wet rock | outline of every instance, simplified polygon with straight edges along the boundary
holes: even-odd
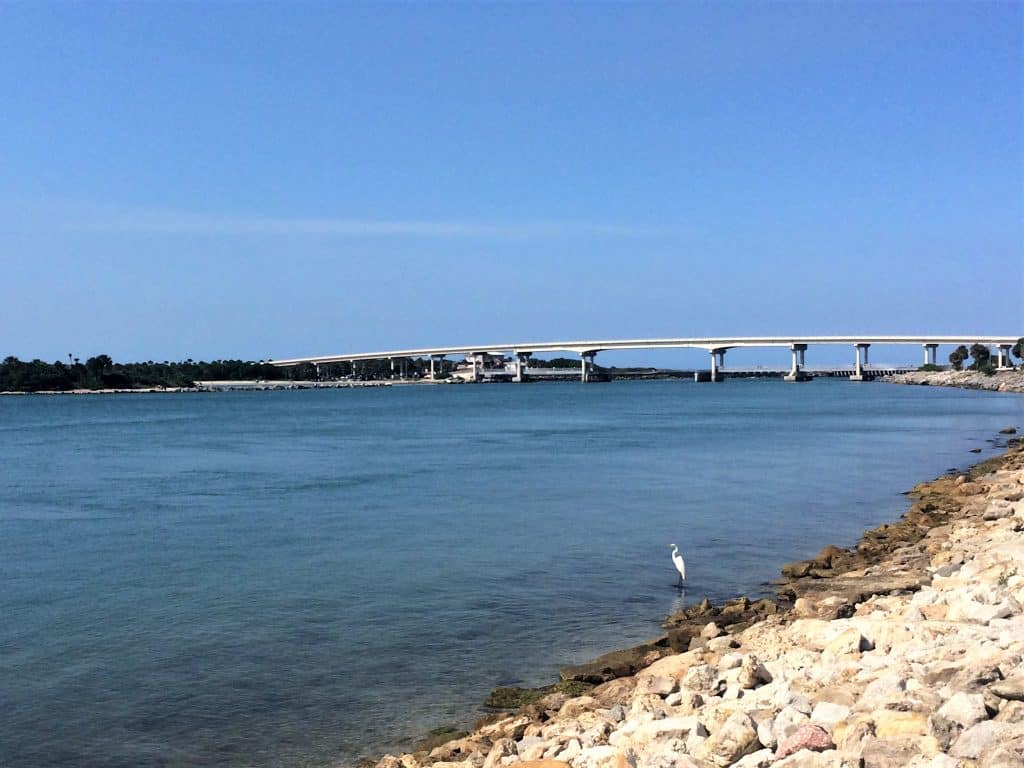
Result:
[[[1016,427],[1009,426],[999,430],[999,434],[1010,435],[1016,434],[1017,430]]]
[[[813,566],[812,561],[796,561],[784,565],[781,569],[781,574],[787,578],[799,578],[807,576],[810,572]]]
[[[632,675],[654,662],[668,651],[666,639],[665,645],[661,646],[653,643],[645,644],[630,649],[608,653],[588,663],[563,667],[560,671],[560,676],[563,681],[575,681],[593,684],[599,684],[617,678]]]

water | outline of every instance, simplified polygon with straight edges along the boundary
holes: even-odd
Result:
[[[904,489],[948,469],[996,452],[986,440],[1007,423],[1024,426],[1021,398],[1009,395],[820,380],[808,384],[732,380],[715,385],[675,381],[406,388],[220,394],[0,398],[0,766],[322,766],[408,745],[434,726],[472,721],[492,686],[551,682],[559,667],[657,635],[659,619],[685,602],[757,591],[789,560],[810,556],[827,543],[851,544],[863,529],[894,518],[905,509]],[[686,594],[677,596],[668,544],[678,543],[689,564]]]

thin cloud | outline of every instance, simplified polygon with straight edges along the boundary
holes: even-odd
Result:
[[[655,234],[651,231],[626,226],[567,221],[483,222],[449,220],[273,217],[254,217],[221,215],[169,210],[123,210],[98,209],[89,211],[66,212],[56,219],[64,230],[131,234],[142,233],[176,235],[235,236],[330,236],[356,238],[410,237],[444,239],[472,238],[489,239],[526,239],[580,236],[606,236],[631,237]]]

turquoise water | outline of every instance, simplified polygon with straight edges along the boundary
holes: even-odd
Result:
[[[1009,395],[820,380],[809,384],[734,380],[715,385],[673,381],[435,387],[216,394],[0,398],[0,766],[326,766],[405,745],[430,728],[479,716],[479,703],[496,684],[547,684],[563,665],[657,635],[659,619],[685,602],[757,591],[787,561],[812,555],[826,543],[852,544],[863,529],[898,516],[907,504],[900,492],[929,477],[995,452],[989,438],[1008,423],[1024,427],[1023,399]],[[677,595],[668,544],[676,542],[688,561],[687,592]]]

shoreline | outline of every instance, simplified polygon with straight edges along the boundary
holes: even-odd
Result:
[[[936,371],[918,371],[885,377],[880,380],[889,383],[924,386],[938,386],[999,392],[1024,393],[1024,369],[1001,370],[990,375],[975,371],[956,371],[952,370]]]
[[[745,694],[767,684],[757,680],[758,657],[741,657],[739,676],[748,668],[749,690],[727,681],[748,635],[777,634],[809,621],[820,634],[830,625],[853,621],[867,612],[866,607],[889,601],[907,601],[930,586],[939,570],[962,566],[966,556],[948,546],[959,523],[1011,519],[1022,567],[1003,579],[1020,589],[1010,614],[1020,620],[1020,659],[1024,659],[1024,543],[1024,501],[1024,443],[1003,430],[1004,452],[960,471],[917,484],[906,494],[913,502],[898,520],[866,531],[852,549],[828,545],[816,557],[782,566],[782,579],[773,584],[774,596],[752,600],[744,596],[716,605],[705,600],[665,619],[666,634],[640,646],[611,652],[583,664],[562,668],[559,682],[539,688],[495,690],[489,700],[492,713],[479,720],[470,733],[438,729],[412,752],[362,761],[377,768],[496,768],[523,763],[530,768],[663,768],[667,755],[650,762],[651,743],[648,739],[611,738],[627,725],[642,730],[661,720],[691,718],[688,732],[676,734],[671,764],[681,767],[802,765],[853,765],[842,756],[848,723],[838,732],[819,724],[813,735],[831,745],[809,754],[826,762],[775,762],[781,739],[772,740],[774,719],[763,733],[764,718],[746,715],[754,734],[745,749],[727,759],[712,752],[731,737],[716,738],[739,708],[731,705],[729,718],[712,717],[715,727],[699,718],[710,691],[696,692],[686,684],[693,671],[729,656],[719,692],[716,707],[743,701]],[[939,748],[952,749],[961,734],[977,723],[948,728],[946,743],[933,734],[932,718],[917,718],[914,745],[883,738],[876,759],[859,764],[885,766],[928,764],[907,762],[922,749],[936,759],[935,768],[976,764],[956,762]],[[1020,741],[1020,757],[1024,760],[1024,705],[1008,707],[1006,724]],[[1014,475],[1000,486],[1005,498],[987,499],[992,475],[1000,473]],[[582,740],[583,726],[604,718],[603,736]],[[810,707],[801,721],[808,733],[816,709]],[[558,730],[571,736],[560,741],[545,738]],[[858,748],[879,740],[864,734]],[[860,639],[855,653],[869,650]],[[999,516],[987,508],[999,501]],[[958,690],[952,697],[976,695]],[[1006,728],[987,728],[1007,736]],[[784,677],[801,671],[785,668]]]

